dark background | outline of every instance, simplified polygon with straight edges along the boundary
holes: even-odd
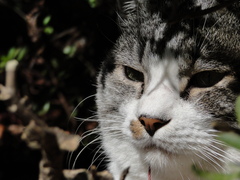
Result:
[[[85,123],[72,117],[87,118],[95,114],[96,110],[93,96],[79,105],[83,99],[96,93],[96,77],[101,63],[104,58],[113,45],[118,36],[119,31],[116,22],[116,4],[115,0],[32,0],[0,0],[0,84],[5,84],[5,65],[7,61],[14,58],[20,61],[16,75],[17,79],[17,97],[22,97],[27,96],[30,110],[50,126],[56,126],[72,133],[76,133],[80,135],[86,131],[98,126],[93,122]],[[15,135],[8,131],[9,125],[26,125],[26,122],[17,114],[7,112],[8,102],[4,101],[0,101],[0,130],[0,180],[22,179],[27,180],[33,180],[38,178],[38,163],[41,157],[40,152],[36,150],[30,150],[20,138],[21,134]],[[97,144],[94,144],[86,148],[77,160],[76,168],[88,168],[91,163]],[[86,144],[82,144],[74,154],[72,160],[74,160],[78,153]],[[66,162],[64,162],[65,168],[68,168],[68,155],[66,152]],[[90,142],[95,136],[87,138],[84,143]],[[98,167],[100,170],[104,168],[104,163]],[[101,156],[96,163],[97,166],[101,161]],[[70,161],[70,167],[74,162]]]

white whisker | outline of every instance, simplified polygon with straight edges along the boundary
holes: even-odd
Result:
[[[198,156],[200,159],[204,160],[204,162],[206,162],[211,165],[216,171],[219,171],[218,168],[217,169],[211,160],[209,161],[209,158],[208,157],[206,157],[206,155],[203,152],[199,151],[203,156],[200,155],[195,152],[194,152],[195,155]],[[203,156],[205,156],[203,157]],[[204,158],[205,157],[205,158]],[[207,158],[207,159],[206,159]]]
[[[83,147],[83,148],[77,155],[73,163],[72,168],[73,169],[74,169],[76,164],[77,160],[82,152],[91,144],[92,144],[100,140],[100,138],[97,138],[93,140],[86,145],[88,146]]]
[[[96,96],[95,95],[94,93],[93,95],[91,95],[85,98],[81,101],[78,103],[78,104],[73,110],[69,118],[70,121],[70,117],[71,119],[73,115],[78,107],[84,102],[89,99]]]
[[[94,134],[98,134],[94,131],[96,130],[95,129],[91,130],[84,132],[80,141],[80,143],[84,145],[82,142],[83,142],[83,140],[90,136]],[[71,152],[68,158],[69,159],[68,162],[68,167],[69,169],[71,165],[70,165],[72,158],[74,152]],[[84,147],[84,148],[88,146],[89,145],[91,144],[89,143],[85,146]],[[77,155],[80,156],[80,155],[81,154]]]
[[[97,121],[97,117],[96,119],[97,115],[93,115],[93,116],[86,118],[75,117],[73,118],[80,121],[89,122],[96,122]]]
[[[103,152],[101,152],[96,158],[95,155],[94,156],[95,159],[92,160],[91,164],[88,169],[96,162],[99,158],[100,157],[105,153]],[[101,148],[102,147],[98,148],[101,149]],[[99,151],[100,150],[96,151],[99,152]],[[102,162],[101,160],[100,163]],[[96,154],[96,153],[95,152],[95,154]]]

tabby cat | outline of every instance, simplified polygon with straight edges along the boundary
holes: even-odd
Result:
[[[217,125],[233,127],[237,126],[235,115],[235,101],[240,92],[240,1],[211,0],[130,0],[122,3],[124,11],[119,16],[119,24],[122,33],[110,54],[103,63],[99,74],[96,100],[98,109],[97,113],[101,134],[103,148],[109,160],[108,168],[116,180],[119,180],[123,170],[130,168],[125,180],[172,180],[189,179],[193,180],[200,179],[192,169],[193,165],[202,170],[221,172],[228,172],[228,166],[232,163],[240,162],[240,153],[226,146],[216,138],[218,132]]]

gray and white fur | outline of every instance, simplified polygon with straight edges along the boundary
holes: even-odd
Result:
[[[235,101],[240,92],[240,25],[239,21],[240,3],[236,1],[225,6],[205,14],[200,14],[204,10],[220,5],[227,1],[217,0],[183,0],[179,1],[161,0],[147,0],[143,1],[132,1],[124,2],[126,8],[125,15],[118,19],[122,33],[109,55],[103,63],[98,78],[97,95],[96,100],[98,108],[97,112],[103,147],[109,161],[108,168],[116,180],[120,179],[121,173],[129,167],[129,173],[125,180],[148,180],[148,170],[151,169],[151,180],[173,180],[188,179],[195,180],[200,179],[192,170],[193,165],[203,170],[219,172],[228,172],[228,165],[240,161],[240,153],[224,145],[216,139],[218,132],[214,126],[220,123],[235,127],[237,126],[235,114]]]

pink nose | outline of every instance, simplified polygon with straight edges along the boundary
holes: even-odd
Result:
[[[144,116],[140,116],[139,119],[140,122],[144,127],[147,132],[150,136],[153,136],[157,130],[161,128],[170,122],[170,120],[165,120],[153,118],[149,118]]]

